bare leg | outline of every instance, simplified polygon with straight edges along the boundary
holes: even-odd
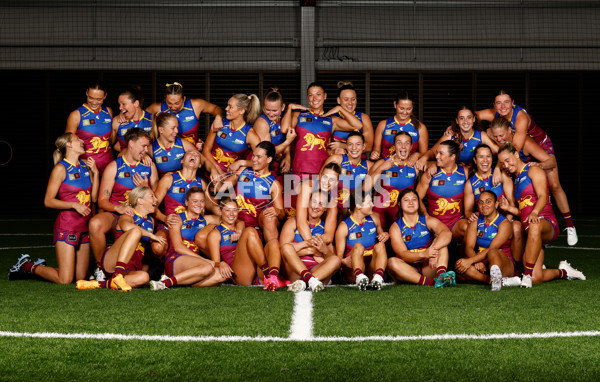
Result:
[[[513,236],[511,242],[511,253],[513,258],[517,263],[522,261],[523,257],[524,247],[524,229],[522,223],[516,220],[512,222]]]
[[[261,212],[258,220],[264,236],[265,242],[268,242],[279,238],[279,230],[278,230],[280,223],[278,217],[265,217],[263,213]]]
[[[204,259],[187,255],[178,257],[175,261],[173,271],[177,280],[177,285],[188,285],[197,283],[205,279],[213,274],[214,269],[210,262]]]
[[[169,248],[169,235],[167,231],[163,230],[158,230],[156,233],[157,236],[165,238],[167,244],[163,245],[156,241],[152,241],[151,246],[152,251],[157,258],[162,259],[162,258],[167,252]]]
[[[106,248],[106,234],[116,227],[117,220],[114,215],[108,212],[102,212],[92,218],[89,223],[89,227],[90,243],[96,262],[100,262]]]
[[[263,247],[257,231],[254,228],[250,227],[244,230],[235,251],[235,255],[232,266],[232,270],[234,274],[233,279],[237,284],[244,285],[251,285],[257,274],[257,267],[264,269],[267,265]]]

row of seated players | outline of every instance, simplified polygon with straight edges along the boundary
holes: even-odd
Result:
[[[338,270],[340,263],[350,271],[345,276],[364,290],[369,283],[376,289],[381,287],[387,260],[386,244],[389,229],[393,237],[401,237],[407,251],[392,239],[391,246],[400,260],[390,259],[388,271],[395,279],[432,284],[432,275],[422,270],[418,281],[406,276],[406,264],[426,263],[435,270],[438,286],[454,285],[454,272],[447,272],[447,245],[450,239],[467,242],[468,220],[462,217],[462,198],[477,200],[486,187],[472,184],[478,180],[487,182],[497,199],[498,187],[491,186],[490,175],[492,150],[483,144],[475,149],[476,172],[467,183],[466,170],[456,162],[460,152],[459,144],[451,140],[441,142],[436,149],[436,164],[423,174],[413,193],[418,201],[427,195],[430,218],[420,222],[433,230],[435,241],[412,249],[409,243],[416,233],[405,234],[408,229],[417,229],[417,221],[410,221],[402,208],[402,219],[385,223],[371,210],[374,204],[386,210],[398,208],[400,197],[395,191],[411,190],[417,179],[417,170],[407,165],[411,142],[411,135],[401,131],[395,135],[395,154],[371,166],[357,190],[375,188],[380,179],[389,189],[381,188],[373,204],[367,196],[350,207],[351,216],[340,223],[336,230],[338,203],[344,208],[344,196],[348,191],[342,183],[341,193],[335,192],[344,163],[337,164],[334,155],[325,162],[319,178],[301,182],[295,211],[288,211],[296,217],[286,222],[279,238],[277,225],[283,217],[281,186],[268,168],[275,157],[275,145],[262,141],[253,151],[251,166],[221,182],[225,188],[215,190],[218,194],[237,181],[236,200],[220,200],[220,217],[201,218],[202,208],[170,214],[162,220],[167,224],[171,243],[154,231],[154,220],[147,215],[155,212],[158,201],[151,187],[143,185],[125,191],[121,197],[127,197],[129,205],[113,204],[116,213],[119,207],[126,209],[119,215],[108,212],[98,214],[94,219],[114,219],[115,244],[96,258],[102,270],[110,276],[108,281],[78,281],[80,289],[105,286],[122,290],[148,282],[148,274],[142,270],[143,248],[139,241],[154,241],[155,252],[165,260],[166,280],[152,283],[152,288],[159,289],[176,284],[216,285],[230,278],[237,283],[246,285],[257,281],[257,268],[264,274],[266,288],[275,289],[284,283],[278,274],[281,259],[298,258],[294,268],[286,271],[287,279],[299,278],[289,287],[293,290],[318,289],[331,275],[312,278],[311,270]],[[564,261],[557,270],[543,270],[543,244],[550,242],[559,233],[548,197],[545,172],[537,166],[525,165],[511,144],[507,142],[499,151],[499,159],[507,173],[515,175],[516,186],[512,193],[499,192],[501,209],[520,218],[528,232],[524,254],[517,249],[509,258],[523,260],[524,270],[520,286],[531,287],[532,281],[540,282],[558,278],[585,278]],[[72,197],[78,199],[82,191],[88,205],[81,212],[63,211],[75,220],[89,215],[89,203],[97,194],[98,171],[93,160],[78,161],[85,147],[75,134],[66,134],[57,140],[59,163],[53,172],[48,191],[52,196],[51,185],[75,187],[66,180],[87,181]],[[57,222],[57,255],[63,243],[77,252],[77,279],[87,261],[81,257],[89,256],[86,231],[62,230]],[[114,162],[116,166],[120,159],[140,162],[151,139],[141,129],[131,129],[126,136],[127,150]],[[474,271],[485,272],[484,261],[474,261],[482,256],[489,261],[489,257],[467,250],[468,257],[456,263],[456,270],[470,278],[477,279]],[[61,271],[21,258],[15,268],[51,279],[47,274],[59,279]],[[312,206],[316,203],[325,204],[327,213],[322,234],[315,234],[310,220],[320,211]],[[207,228],[197,241],[195,235],[184,240],[181,228],[196,225],[188,222],[188,214]],[[153,164],[144,172],[116,174],[115,179],[144,182],[152,178]],[[348,154],[361,159],[362,149],[352,150],[354,146],[364,145],[364,138],[357,132],[348,135]],[[183,158],[184,168],[199,169],[201,155],[191,149]],[[504,266],[500,274],[490,267],[490,276],[511,276],[515,271],[513,262],[511,270]],[[523,235],[518,222],[507,223],[511,228],[510,237]],[[175,262],[182,256],[192,256],[198,266],[176,265],[187,261]],[[413,183],[401,189],[393,189],[392,182],[406,178]],[[484,211],[479,217],[467,214],[472,222],[483,223]],[[53,182],[53,177],[66,167],[68,174],[57,177],[63,182]],[[314,194],[326,194],[327,203],[316,200]],[[177,241],[189,242],[188,254]],[[510,203],[511,194],[518,200],[518,208]],[[73,205],[61,197],[66,209],[71,209]],[[498,290],[500,278],[496,277],[493,289]],[[203,260],[199,251],[208,255],[211,260]],[[331,247],[335,230],[336,251]],[[394,235],[394,229],[401,229],[401,235]],[[439,228],[445,226],[449,236]],[[490,231],[491,238],[499,233]],[[272,227],[271,238],[266,234]],[[182,266],[185,272],[178,276]],[[242,213],[238,221],[240,206]]]

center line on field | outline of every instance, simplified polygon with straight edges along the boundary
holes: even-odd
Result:
[[[291,323],[289,340],[307,341],[313,339],[313,313],[312,292],[303,291],[295,294],[294,307]]]

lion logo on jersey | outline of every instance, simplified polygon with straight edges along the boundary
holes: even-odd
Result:
[[[86,191],[79,191],[76,196],[76,197],[79,202],[79,204],[85,205],[89,205],[90,203],[90,193]]]
[[[526,197],[520,200],[519,201],[519,210],[523,210],[526,207],[530,207],[534,206],[534,204],[531,199],[532,199],[532,197],[531,195],[527,195]]]
[[[91,147],[86,150],[86,152],[92,154],[96,154],[100,152],[104,152],[108,150],[109,146],[109,141],[105,140],[100,137],[95,137],[90,140]]]
[[[178,213],[177,214],[187,211],[186,210],[185,206],[180,205],[175,208],[174,213]]]
[[[397,190],[391,190],[388,195],[389,195],[389,198],[384,199],[383,203],[382,208],[395,207],[397,204],[398,197],[399,195],[399,191]]]
[[[120,203],[125,206],[129,206],[129,204],[128,197],[131,191],[132,190],[126,190],[123,196],[124,197],[124,201],[121,201]]]
[[[395,151],[395,146],[391,146],[389,149],[389,153],[388,157],[392,157],[394,155]]]
[[[338,193],[338,195],[337,199],[340,204],[344,206],[346,206],[350,196],[350,192],[349,190],[345,188],[341,188]]]
[[[222,149],[220,148],[216,148],[214,157],[217,162],[220,163],[224,163],[227,165],[229,165],[235,162],[235,158],[230,157],[224,153]]]
[[[318,149],[322,150],[326,150],[326,143],[324,139],[317,136],[311,133],[309,133],[305,135],[304,139],[306,143],[301,149],[301,151],[312,151],[316,145],[317,147],[318,145]]]
[[[444,215],[448,212],[452,213],[456,213],[461,211],[459,201],[452,201],[452,199],[449,199],[441,198],[436,201],[438,208],[432,212],[435,215]]]
[[[257,212],[255,206],[247,202],[246,202],[245,198],[241,195],[239,195],[236,200],[237,200],[237,203],[240,210],[244,210],[249,212],[252,216],[256,217],[257,216]]]

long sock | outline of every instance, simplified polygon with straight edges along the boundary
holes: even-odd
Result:
[[[442,274],[446,272],[447,271],[447,267],[445,266],[438,266],[436,270],[436,277],[437,277]]]
[[[566,270],[560,269],[559,270],[559,278],[561,279],[565,279],[567,278],[567,274]]]
[[[262,271],[263,275],[268,275],[269,269],[269,268],[268,264],[264,264],[264,265],[259,266],[260,270]]]
[[[106,281],[98,281],[100,288],[110,289],[110,283]]]
[[[126,268],[126,263],[120,262],[118,261],[116,264],[115,269],[113,274],[113,278],[118,275],[121,274],[123,274]]]
[[[564,213],[562,213],[563,217],[565,221],[566,226],[569,227],[574,227],[574,223],[573,225],[571,214],[569,210],[568,212]]]
[[[363,271],[359,268],[355,268],[353,272],[355,276],[355,278],[359,275],[363,274]]]
[[[384,270],[382,268],[378,268],[375,272],[375,274],[377,274],[381,276],[383,279],[384,274]]]
[[[175,276],[173,276],[167,279],[162,281],[165,285],[167,288],[178,284],[178,282]]]
[[[308,285],[309,280],[314,277],[308,270],[303,270],[301,273],[301,279]]]
[[[28,262],[24,264],[23,265],[23,270],[28,273],[33,273],[33,269],[37,266],[32,262]]]
[[[524,271],[523,274],[526,275],[530,275],[531,277],[535,264],[529,263],[525,263],[524,267]]]
[[[423,286],[433,286],[435,285],[435,281],[422,275],[420,277],[419,284]]]
[[[278,267],[273,266],[269,268],[268,273],[269,276],[278,276],[279,274],[279,267]]]

